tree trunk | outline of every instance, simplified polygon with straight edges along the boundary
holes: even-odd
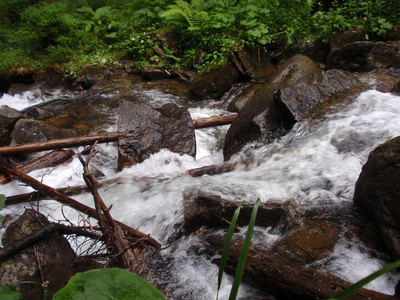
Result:
[[[243,277],[243,281],[279,299],[297,299],[301,300],[306,299],[324,299],[332,297],[352,284],[337,277],[306,265],[290,257],[280,255],[272,251],[262,250],[252,246],[249,252]],[[231,274],[234,274],[240,255],[242,249],[243,243],[239,241],[232,241],[228,256],[226,271]],[[345,299],[358,299],[393,300],[398,299],[396,297],[365,289],[361,289]],[[224,239],[219,236],[207,236],[204,246],[209,247],[210,253],[221,253],[224,245]]]
[[[237,118],[238,114],[231,114],[229,115],[219,116],[201,119],[193,120],[194,128],[197,129],[209,127],[218,126],[229,124],[230,124]]]

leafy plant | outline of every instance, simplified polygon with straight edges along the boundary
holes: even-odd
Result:
[[[14,291],[13,291],[7,287],[1,284],[0,285],[0,298],[4,300],[16,300],[23,299],[23,295],[21,293]]]
[[[5,206],[6,199],[5,195],[1,194],[0,195],[0,210],[2,210]],[[1,224],[4,220],[4,216],[0,215],[0,222]]]
[[[70,279],[68,284],[60,290],[53,296],[53,300],[88,299],[137,299],[150,300],[165,299],[164,295],[152,285],[148,283],[138,276],[125,270],[119,269],[106,268],[102,269],[97,269],[77,274]]]
[[[261,201],[258,198],[254,205],[251,217],[249,223],[240,257],[238,263],[237,268],[230,293],[229,300],[234,300],[236,298],[241,281],[244,271],[246,261],[250,246],[256,219],[258,208]],[[235,212],[233,216],[226,236],[223,250],[221,258],[218,276],[218,283],[217,300],[218,298],[218,292],[220,288],[222,280],[223,273],[225,268],[229,250],[234,231],[240,211],[241,207],[245,202],[242,202],[238,207]]]
[[[186,29],[190,31],[197,31],[201,29],[201,28],[208,19],[208,14],[205,10],[206,6],[204,0],[193,0],[189,3],[185,1],[181,0],[176,0],[174,4],[170,5],[168,10],[160,14],[160,17],[165,18],[169,24],[178,28],[182,28]]]

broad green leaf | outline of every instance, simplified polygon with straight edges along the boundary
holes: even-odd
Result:
[[[53,300],[68,300],[72,299],[77,300],[88,300],[92,299],[99,300],[110,300],[108,299],[129,300],[133,299],[152,300],[165,299],[164,295],[152,285],[148,283],[138,276],[122,269],[105,268],[103,269],[96,269],[82,273],[78,273],[70,279],[68,284],[53,296]]]
[[[23,296],[21,293],[14,291],[13,291],[7,287],[1,284],[0,285],[0,298],[3,300],[18,300],[23,298]],[[5,195],[0,195],[3,196]]]

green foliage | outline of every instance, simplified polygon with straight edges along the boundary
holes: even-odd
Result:
[[[13,291],[7,287],[1,284],[0,285],[0,298],[3,300],[18,300],[23,298],[23,296],[21,293],[14,291]]]
[[[0,210],[2,210],[5,206],[6,199],[5,195],[1,194],[0,195]],[[0,222],[1,224],[4,220],[4,216],[0,216]]]
[[[107,299],[137,299],[150,300],[165,299],[161,292],[138,276],[125,270],[119,269],[103,268],[105,269],[97,269],[77,274],[70,279],[68,284],[53,296],[53,300],[74,299],[94,299],[98,300]]]
[[[250,246],[256,219],[258,208],[261,201],[258,198],[253,208],[253,209],[248,228],[241,253],[238,263],[237,268],[231,290],[229,300],[235,300],[239,289],[245,266]],[[225,241],[220,263],[219,271],[218,276],[218,291],[219,291],[221,284],[224,269],[225,269],[229,248],[233,235],[236,224],[240,212],[241,206],[246,202],[242,202],[238,207],[235,212],[232,218]],[[217,298],[218,300],[218,293]]]
[[[206,6],[204,0],[193,0],[189,3],[185,1],[181,0],[176,0],[174,4],[169,6],[167,11],[161,13],[159,17],[165,18],[167,22],[172,28],[179,29],[185,29],[191,31],[196,31],[200,30],[203,25],[207,22],[208,18],[208,14],[205,10]]]

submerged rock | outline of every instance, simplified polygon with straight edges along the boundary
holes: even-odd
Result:
[[[400,137],[397,137],[379,146],[369,155],[367,163],[364,165],[355,187],[354,202],[361,211],[377,223],[390,256],[396,260],[400,259],[400,202],[399,198],[400,190]]]
[[[148,104],[128,102],[126,101],[121,104],[119,114],[119,132],[124,134],[119,139],[118,153],[119,151],[118,166],[119,170],[131,165],[142,162],[152,154],[157,152],[165,148],[180,154],[184,154],[195,155],[195,138],[193,122],[189,113],[186,108],[180,108],[174,104],[167,104],[159,109],[155,109]]]

